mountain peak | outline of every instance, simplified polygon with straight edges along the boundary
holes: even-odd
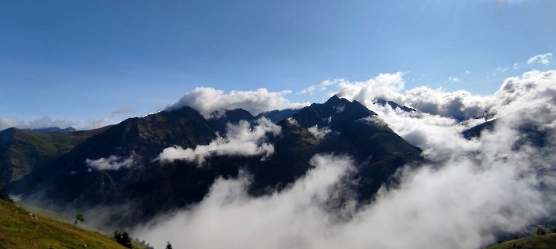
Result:
[[[302,127],[307,128],[315,126],[322,127],[330,125],[330,122],[334,120],[349,121],[354,121],[371,116],[375,116],[376,114],[357,101],[350,101],[344,98],[341,98],[335,95],[325,102],[326,103],[320,104],[314,103],[309,106],[304,108],[292,116],[298,123]]]
[[[337,105],[349,102],[351,102],[346,99],[342,98],[341,98],[336,95],[334,95],[323,104],[330,105]]]

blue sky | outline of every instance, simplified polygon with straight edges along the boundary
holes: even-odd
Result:
[[[555,69],[554,63],[527,65],[527,60],[537,54],[556,53],[556,1],[550,0],[455,0],[301,1],[224,1],[0,1],[0,117],[12,117],[26,122],[45,116],[63,120],[98,119],[111,116],[110,122],[159,110],[199,86],[212,87],[226,91],[266,88],[270,91],[293,90],[287,98],[295,102],[320,101],[322,97],[296,94],[303,89],[330,79],[366,80],[382,73],[405,72],[406,88],[410,89],[418,86],[441,87],[449,91],[464,89],[476,94],[490,94],[497,90],[504,78],[520,74],[535,67],[540,70]],[[116,109],[131,108],[134,113],[112,114]]]

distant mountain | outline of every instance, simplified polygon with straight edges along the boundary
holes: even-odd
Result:
[[[493,119],[480,124],[473,127],[462,132],[462,135],[467,139],[477,138],[480,137],[482,132],[487,131],[492,131],[494,128],[497,121],[497,119]]]
[[[348,181],[352,191],[361,202],[370,201],[380,186],[393,181],[393,174],[403,165],[417,165],[423,161],[420,149],[409,144],[396,134],[371,111],[357,101],[352,102],[334,96],[325,103],[312,105],[299,110],[275,111],[267,114],[275,120],[283,119],[276,124],[281,128],[281,136],[268,136],[267,141],[274,145],[274,154],[263,160],[264,155],[246,156],[235,156],[212,153],[200,167],[196,162],[183,160],[165,161],[155,160],[164,149],[176,145],[185,148],[194,148],[198,145],[207,145],[219,136],[225,136],[226,125],[244,120],[253,123],[265,114],[254,117],[247,111],[240,109],[227,111],[217,118],[207,120],[194,109],[187,107],[172,111],[166,111],[140,118],[131,118],[109,127],[76,146],[52,163],[36,169],[30,174],[8,185],[10,191],[28,196],[41,191],[42,196],[58,205],[71,204],[77,207],[90,207],[95,205],[133,203],[137,207],[124,216],[116,219],[123,224],[133,224],[157,214],[192,204],[202,200],[217,177],[236,178],[241,170],[251,175],[250,194],[257,196],[279,191],[307,173],[312,167],[309,162],[314,155],[321,153],[351,156],[357,168]],[[108,164],[108,160],[118,167],[91,169],[91,161]]]
[[[49,127],[47,128],[29,129],[28,130],[36,132],[63,132],[76,131],[76,129],[72,127],[62,128],[64,129],[57,127]]]
[[[84,131],[67,131],[47,132],[33,131],[14,128],[10,128],[0,132],[0,182],[6,183],[20,179],[35,169],[48,166],[61,156],[69,152],[78,144],[86,140],[96,134],[103,132],[106,128]]]
[[[398,104],[395,102],[386,100],[382,98],[377,98],[374,103],[377,104],[384,106],[388,105],[389,106],[393,109],[399,109],[406,112],[417,112],[417,110],[413,108],[405,106],[402,106]]]
[[[517,128],[517,130],[520,134],[520,139],[512,146],[516,149],[526,144],[529,144],[538,147],[543,147],[550,142],[550,134],[553,132],[547,128],[542,127],[540,124],[536,124],[532,122],[525,122],[520,124]],[[500,118],[487,121],[483,123],[466,130],[461,133],[467,139],[471,139],[481,137],[484,132],[491,131],[495,130],[499,122],[504,122],[504,118]]]
[[[110,127],[104,131],[78,145],[74,149],[62,156],[53,164],[49,167],[41,168],[19,181],[8,186],[16,191],[28,194],[40,190],[44,190],[46,196],[50,197],[55,202],[62,203],[67,202],[82,206],[113,202],[118,200],[121,191],[135,170],[141,170],[142,166],[148,164],[157,157],[162,150],[173,145],[179,145],[185,147],[193,147],[198,144],[206,144],[216,138],[216,134],[210,123],[206,120],[196,111],[188,107],[169,112],[166,111],[140,118],[130,118]],[[103,158],[110,158],[111,156],[118,157],[132,158],[133,163],[131,167],[120,170],[93,170],[86,164],[86,160],[95,160]]]

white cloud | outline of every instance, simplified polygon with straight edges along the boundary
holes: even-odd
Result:
[[[456,77],[449,77],[448,80],[449,83],[456,83],[460,82],[460,78]]]
[[[394,74],[382,74],[375,78],[361,82],[352,82],[344,81],[338,85],[337,95],[352,100],[357,100],[371,109],[376,108],[372,106],[376,98],[382,98],[393,101],[399,104],[412,107],[422,112],[458,119],[472,118],[482,115],[486,108],[491,98],[486,98],[463,91],[447,92],[441,89],[431,89],[427,87],[419,87],[405,91],[403,73],[399,72]]]
[[[338,83],[338,80],[330,81],[331,80],[327,80],[325,81],[324,81],[318,85],[312,85],[298,92],[298,94],[306,94],[313,95],[316,91],[320,92],[324,91],[328,88],[327,87],[335,85]]]
[[[339,80],[338,87],[336,94],[341,97],[344,97],[351,100],[365,100],[363,99],[373,100],[376,98],[383,98],[389,100],[396,101],[400,100],[404,96],[399,92],[403,90],[405,82],[402,71],[392,74],[380,74],[376,77],[362,82],[350,82],[346,80]]]
[[[228,93],[224,93],[224,91],[211,88],[199,87],[187,93],[174,104],[167,107],[166,110],[173,110],[188,106],[200,112],[207,119],[211,118],[214,114],[221,115],[223,110],[231,110],[240,108],[250,112],[251,114],[256,115],[262,112],[278,109],[293,108],[299,108],[308,105],[308,103],[293,103],[284,97],[292,92],[288,90],[277,92],[269,92],[267,89],[261,88],[255,91],[232,91]]]
[[[403,87],[405,82],[401,73],[382,75],[376,78],[361,82],[352,82],[344,81],[338,85],[337,94],[350,100],[357,100],[371,109],[376,108],[373,104],[375,98],[382,98],[396,102],[401,105],[410,106],[422,112],[458,120],[481,117],[485,114],[503,116],[523,106],[531,105],[532,102],[551,101],[552,94],[556,91],[556,71],[529,71],[518,77],[511,77],[505,80],[501,88],[492,95],[476,95],[463,90],[448,92],[442,89],[433,89],[426,87],[419,87],[407,90]]]
[[[289,119],[288,117],[286,121],[291,125],[298,126],[300,126],[298,122],[294,118],[290,117]]]
[[[503,72],[505,72],[509,70],[509,67],[503,67],[505,68],[500,67],[496,69],[496,71]]]
[[[217,155],[240,155],[244,156],[261,155],[265,158],[271,156],[274,152],[274,146],[266,141],[268,132],[277,137],[281,132],[281,127],[276,125],[266,118],[262,118],[256,121],[256,125],[252,128],[249,122],[242,120],[237,125],[228,123],[226,136],[218,138],[207,145],[197,145],[194,150],[190,148],[184,149],[178,146],[164,149],[159,156],[159,160],[166,160],[183,159],[189,161],[195,161],[200,165],[213,153]]]
[[[327,134],[331,132],[331,130],[327,127],[318,128],[318,127],[316,124],[315,126],[308,128],[308,131],[314,135],[318,140],[322,140]]]
[[[20,127],[21,122],[18,120],[14,118],[8,117],[0,117],[0,131],[6,129],[13,127]]]
[[[545,65],[545,66],[549,64],[552,58],[553,54],[551,53],[547,53],[545,54],[541,54],[531,57],[527,62],[528,65],[532,64],[537,63]]]
[[[93,168],[97,170],[118,170],[123,167],[125,168],[130,167],[133,162],[133,160],[131,156],[127,158],[115,156],[116,155],[113,155],[107,158],[101,158],[94,160],[90,159],[86,159],[85,162],[90,168]]]
[[[329,220],[320,208],[334,191],[333,186],[352,166],[347,158],[338,158],[327,156],[316,156],[311,162],[316,168],[311,171],[287,190],[264,198],[252,198],[244,191],[249,182],[244,178],[237,180],[218,180],[212,187],[209,194],[201,203],[190,210],[177,213],[165,219],[137,229],[132,234],[146,240],[152,244],[165,244],[168,239],[177,248],[312,248],[313,243],[322,244],[322,225],[318,218],[323,218],[322,224]]]
[[[467,70],[465,72],[466,75],[470,75],[472,72],[473,71]]]

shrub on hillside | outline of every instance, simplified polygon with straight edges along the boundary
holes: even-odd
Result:
[[[12,198],[10,197],[5,188],[3,184],[0,183],[0,199],[3,200],[10,202],[14,202]]]

